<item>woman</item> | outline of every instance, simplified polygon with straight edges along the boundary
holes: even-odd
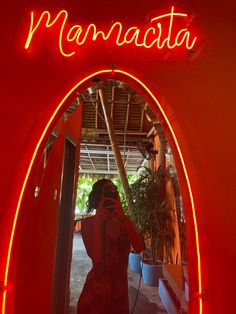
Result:
[[[81,228],[82,236],[88,256],[92,259],[92,268],[88,275],[78,302],[77,311],[78,314],[129,314],[127,266],[128,268],[128,256],[132,245],[134,251],[141,252],[144,248],[144,244],[134,225],[125,215],[122,209],[117,188],[110,180],[105,179],[101,179],[94,184],[88,200],[88,214],[96,208],[96,215],[82,219]]]

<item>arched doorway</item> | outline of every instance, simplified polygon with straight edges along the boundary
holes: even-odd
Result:
[[[188,221],[191,226],[191,240],[194,240],[191,257],[192,259],[192,264],[190,276],[190,280],[192,280],[192,291],[196,291],[195,302],[190,305],[197,313],[202,313],[201,288],[201,273],[200,252],[198,240],[198,232],[193,193],[191,187],[191,183],[189,179],[188,172],[185,165],[185,161],[176,135],[168,116],[153,92],[139,79],[135,76],[125,71],[117,69],[107,69],[95,72],[85,77],[74,85],[63,98],[60,103],[56,106],[55,110],[49,119],[47,124],[33,152],[32,153],[32,157],[19,195],[9,246],[7,262],[5,274],[5,286],[9,286],[9,277],[14,278],[15,274],[13,274],[17,267],[10,268],[13,264],[19,262],[16,258],[13,262],[12,256],[17,254],[13,248],[16,228],[18,227],[18,217],[24,201],[24,196],[29,186],[31,178],[36,162],[39,162],[40,158],[40,152],[42,149],[42,145],[52,129],[56,124],[59,113],[64,112],[68,98],[79,89],[84,89],[84,85],[88,85],[89,80],[97,76],[114,76],[121,77],[123,81],[135,86],[140,93],[150,100],[149,102],[153,109],[161,119],[163,125],[169,140],[172,145],[172,150],[178,165],[178,170],[181,178],[181,187],[186,193],[183,197],[185,203],[189,205],[189,216],[193,217]],[[5,290],[3,300],[2,314],[9,313],[8,306],[10,307],[8,300],[8,295],[11,292]]]

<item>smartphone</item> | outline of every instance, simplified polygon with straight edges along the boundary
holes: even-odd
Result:
[[[105,199],[103,203],[104,208],[108,211],[111,212],[115,209],[116,205],[116,202],[115,202],[118,198],[118,193],[117,188],[116,186],[112,184],[109,184],[104,187],[103,195],[104,194]]]

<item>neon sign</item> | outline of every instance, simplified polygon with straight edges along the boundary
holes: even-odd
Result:
[[[146,25],[140,27],[134,26],[127,28],[125,28],[121,22],[115,22],[108,28],[105,27],[106,30],[101,30],[94,24],[90,24],[87,26],[82,26],[77,24],[71,25],[68,21],[68,13],[66,10],[62,10],[52,19],[50,11],[45,11],[37,18],[35,13],[32,10],[30,25],[27,39],[25,43],[25,49],[29,49],[32,44],[34,38],[41,28],[51,29],[55,28],[56,36],[55,35],[60,53],[65,57],[70,57],[79,54],[79,48],[84,46],[90,42],[101,41],[109,41],[109,43],[119,46],[133,44],[138,47],[142,47],[148,49],[152,48],[158,51],[163,50],[176,50],[179,46],[186,50],[192,50],[197,41],[197,37],[187,28],[189,17],[186,13],[175,12],[174,6],[172,6],[170,12],[168,13],[153,17]]]

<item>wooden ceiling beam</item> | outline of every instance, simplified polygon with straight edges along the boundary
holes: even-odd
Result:
[[[96,169],[96,168],[94,164],[89,151],[87,147],[87,153],[92,166],[95,171]]]
[[[115,96],[115,86],[112,87],[112,92],[111,107],[111,117],[113,120],[114,110]]]
[[[107,146],[106,156],[107,160],[107,166],[108,172],[110,169],[110,161],[109,157],[110,159],[109,152],[109,146]]]
[[[140,125],[140,131],[141,133],[143,129],[144,119],[144,108],[142,108],[141,118]]]
[[[123,162],[121,157],[120,150],[116,136],[116,135],[111,116],[108,111],[107,104],[104,91],[103,89],[99,89],[99,94],[102,106],[106,124],[109,132],[110,141],[113,149],[116,161],[117,166],[120,176],[122,184],[128,203],[129,208],[131,208],[131,203],[129,197],[129,185],[126,173]]]
[[[104,174],[119,175],[119,172],[116,170],[93,170],[87,169],[83,169],[79,171],[81,172],[79,173],[84,174],[82,173],[87,174]],[[131,174],[136,175],[138,174],[137,170],[133,169],[135,170],[127,170],[127,174]]]
[[[95,120],[95,127],[97,130],[98,126],[98,114],[99,106],[98,108],[99,95],[97,89],[96,92],[96,105],[95,109],[96,107]]]
[[[128,97],[127,104],[126,113],[125,128],[125,135],[128,129],[129,115],[130,109],[130,105],[131,95],[132,94],[128,93]]]
[[[86,147],[84,148],[89,147],[102,147],[106,148],[108,145],[111,149],[111,144],[107,145],[108,144],[99,143],[101,144],[94,143],[90,142],[92,143],[85,142],[87,143],[84,142],[81,142],[81,149],[84,145]],[[128,145],[130,148],[137,149],[137,146],[135,145]],[[124,147],[123,145],[119,145],[119,147],[123,148]]]
[[[91,128],[82,128],[82,134],[98,133],[99,134],[108,134],[108,133],[107,129]],[[126,132],[122,130],[115,130],[116,135],[124,135],[126,133],[128,135],[134,135],[147,136],[147,132],[138,131],[128,130]]]
[[[98,150],[94,149],[81,149],[80,152],[80,154],[98,154],[96,155],[101,154],[107,155],[111,156],[110,155],[114,156],[114,152],[111,150],[106,150],[108,151],[99,149]],[[141,153],[137,150],[138,151],[132,151],[134,152],[129,151],[127,152],[126,150],[125,155],[130,157],[135,156],[137,156],[138,153],[141,157]]]

